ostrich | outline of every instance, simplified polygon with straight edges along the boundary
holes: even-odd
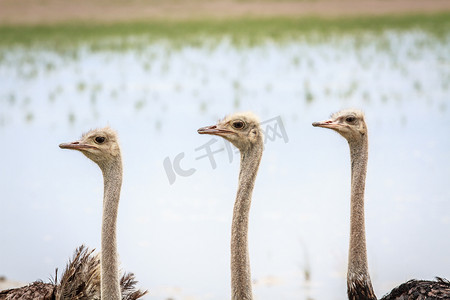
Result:
[[[49,283],[45,283],[41,281],[36,281],[26,286],[14,289],[5,290],[0,292],[0,299],[21,299],[25,300],[32,299],[80,299],[97,299],[99,294],[98,284],[99,282],[99,275],[100,262],[96,255],[92,255],[93,250],[88,250],[84,245],[77,248],[73,257],[69,262],[63,274],[60,285],[56,283],[57,279],[57,270],[54,282]]]
[[[101,274],[100,279],[101,295],[103,299],[114,300],[118,300],[123,298],[123,291],[120,286],[119,276],[116,231],[117,216],[122,182],[122,165],[121,154],[118,140],[117,133],[109,127],[101,129],[92,130],[82,136],[80,140],[70,143],[63,143],[59,145],[60,148],[78,150],[98,165],[103,173],[104,183],[103,212],[102,221],[101,244]],[[142,297],[147,292],[135,291],[131,299],[136,299]]]
[[[0,299],[20,299],[24,300],[33,299],[53,300],[72,299],[98,299],[127,300],[138,299],[147,293],[135,289],[134,275],[130,273],[124,274],[119,283],[116,243],[116,218],[122,178],[121,156],[116,133],[108,127],[103,129],[93,130],[84,135],[80,140],[69,144],[61,144],[60,148],[79,150],[100,166],[104,176],[104,207],[102,229],[102,254],[101,258],[83,246],[79,247],[75,252],[73,259],[69,262],[58,285],[56,277],[54,283],[45,283],[37,281],[27,286],[15,289],[11,289],[0,292]]]
[[[233,213],[231,240],[231,276],[232,300],[248,300],[252,299],[251,275],[248,248],[248,222],[252,193],[263,150],[263,137],[258,118],[253,113],[239,113],[227,117],[214,125],[198,129],[198,134],[209,134],[221,136],[238,148],[241,154],[239,179],[239,183]]]
[[[358,110],[343,110],[332,115],[330,119],[322,122],[314,122],[312,126],[333,129],[345,138],[348,142],[350,148],[351,164],[351,212],[349,256],[347,278],[347,292],[349,300],[375,300],[377,299],[373,290],[369,274],[368,267],[365,234],[364,203],[364,195],[368,156],[368,132],[363,113]],[[439,299],[450,299],[450,284],[447,280],[437,277],[435,281],[415,280],[411,280],[392,290],[390,294],[385,295],[382,299],[388,300]]]

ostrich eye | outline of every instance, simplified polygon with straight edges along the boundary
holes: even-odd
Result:
[[[244,128],[245,124],[243,121],[239,120],[238,121],[234,121],[232,124],[232,126],[236,129],[240,129]]]
[[[352,123],[357,119],[353,116],[350,116],[346,118],[346,122]]]
[[[95,140],[96,143],[101,144],[105,141],[105,137],[104,137],[98,136],[100,137],[96,137]]]

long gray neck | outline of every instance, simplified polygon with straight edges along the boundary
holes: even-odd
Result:
[[[116,228],[118,209],[122,180],[122,162],[119,154],[115,160],[108,164],[101,166],[104,179],[104,188],[103,211],[102,222],[101,245],[101,298],[111,300],[121,300],[121,293],[119,281],[118,260],[116,233]]]
[[[262,140],[246,151],[241,151],[241,158],[238,190],[234,207],[232,224],[231,245],[231,272],[232,300],[248,300],[252,299],[252,291],[250,267],[248,247],[248,226],[249,214],[253,189],[259,165],[261,160],[263,148]]]
[[[372,286],[368,270],[367,252],[366,248],[365,231],[364,202],[364,195],[368,156],[368,139],[366,133],[361,140],[349,142],[351,158],[351,213],[349,258],[347,279],[348,295],[349,299],[358,300],[376,299]]]

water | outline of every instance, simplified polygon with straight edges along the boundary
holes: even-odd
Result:
[[[123,270],[134,271],[142,287],[151,290],[147,299],[230,299],[229,245],[232,210],[237,184],[238,156],[219,139],[210,146],[214,150],[224,149],[213,156],[215,168],[202,147],[213,138],[199,135],[195,131],[234,111],[253,111],[271,126],[281,119],[285,136],[271,135],[267,142],[256,184],[251,211],[249,241],[255,299],[345,299],[349,225],[350,168],[347,142],[333,131],[311,127],[312,122],[328,118],[329,114],[342,108],[355,107],[365,110],[369,129],[370,149],[366,196],[366,224],[370,272],[376,293],[380,297],[394,286],[411,278],[450,277],[449,239],[450,201],[448,182],[450,175],[450,51],[450,36],[438,39],[420,31],[391,32],[359,39],[349,36],[313,42],[299,40],[280,44],[269,42],[251,47],[235,47],[225,39],[216,45],[172,47],[164,42],[122,51],[90,51],[86,45],[64,54],[42,49],[2,49],[0,57],[0,154],[1,225],[0,271],[11,279],[26,281],[49,278],[57,267],[62,269],[75,248],[82,243],[100,249],[102,178],[98,167],[79,153],[58,149],[58,143],[76,140],[84,131],[108,124],[119,131],[124,159],[124,179],[119,216],[119,251]],[[176,157],[184,154],[179,167],[193,174],[184,177],[169,167]]]

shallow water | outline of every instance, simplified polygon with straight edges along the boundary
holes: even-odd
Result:
[[[254,47],[235,47],[225,39],[216,45],[173,47],[163,43],[122,51],[90,51],[88,47],[81,47],[66,55],[43,49],[2,49],[0,57],[0,152],[1,226],[0,271],[9,278],[24,281],[49,278],[58,266],[61,270],[74,249],[82,243],[99,249],[101,216],[102,178],[99,169],[79,153],[60,150],[57,144],[75,140],[85,131],[108,124],[119,131],[121,139],[125,173],[119,216],[119,251],[123,269],[135,272],[141,287],[151,290],[147,299],[230,299],[229,248],[231,217],[237,182],[239,156],[220,139],[198,135],[196,130],[231,112],[252,110],[261,117],[268,138],[254,193],[250,221],[249,243],[255,299],[345,299],[349,220],[350,165],[346,141],[333,132],[311,126],[311,122],[326,119],[333,111],[354,106],[365,111],[369,129],[370,151],[366,193],[366,224],[370,272],[376,293],[380,297],[397,284],[411,278],[450,277],[449,239],[450,193],[447,186],[450,175],[450,36],[438,39],[420,31],[403,31],[365,37],[364,41],[348,36],[317,42],[296,41],[280,44],[268,42]],[[180,167],[190,172],[184,174],[173,166],[175,158],[183,156]],[[204,156],[206,143],[219,152],[212,157]]]

